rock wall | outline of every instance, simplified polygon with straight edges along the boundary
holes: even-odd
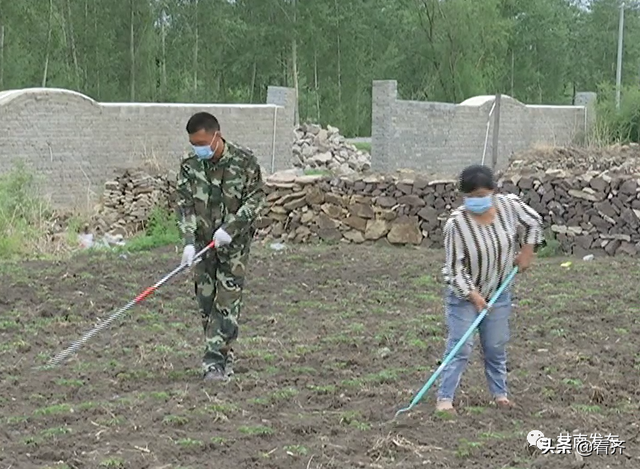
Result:
[[[359,243],[383,242],[398,245],[419,245],[441,248],[443,240],[442,230],[450,211],[462,202],[454,180],[429,180],[417,176],[410,179],[387,176],[372,176],[349,178],[335,178],[318,175],[296,176],[292,171],[271,175],[266,185],[268,203],[258,223],[259,236],[296,243],[306,243],[320,240]],[[500,180],[500,190],[519,195],[543,216],[544,224],[560,243],[564,252],[581,256],[589,253],[607,255],[637,255],[640,245],[640,175],[618,175],[594,171],[575,176],[560,170],[549,170],[545,173],[504,175]],[[128,235],[145,225],[150,209],[158,204],[171,208],[172,183],[161,176],[152,177],[136,172],[129,172],[117,180],[107,183],[105,202],[94,222],[94,226]]]

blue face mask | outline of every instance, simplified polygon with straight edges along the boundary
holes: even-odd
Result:
[[[192,148],[197,157],[202,160],[209,159],[213,156],[214,153],[210,146],[196,146],[192,145]]]
[[[492,195],[488,195],[484,197],[464,197],[464,203],[465,207],[471,212],[475,214],[483,214],[492,207]]]
[[[215,138],[215,134],[209,145],[199,146],[191,145],[194,152],[198,159],[203,160],[207,160],[212,158],[215,152],[211,149],[211,145]]]

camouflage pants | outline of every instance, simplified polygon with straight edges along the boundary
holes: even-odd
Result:
[[[221,366],[227,371],[231,371],[233,356],[232,344],[238,336],[238,320],[241,309],[246,266],[249,256],[251,240],[240,245],[227,246],[207,252],[202,261],[196,264],[194,270],[195,292],[201,314],[205,340],[205,348],[202,365],[204,373],[216,365]]]

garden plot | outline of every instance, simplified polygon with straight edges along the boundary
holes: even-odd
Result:
[[[517,409],[502,412],[491,405],[477,349],[457,395],[460,415],[453,419],[433,414],[435,389],[431,389],[416,409],[391,421],[396,411],[408,404],[442,359],[445,333],[440,275],[442,255],[439,251],[338,245],[294,248],[278,252],[256,245],[251,262],[237,353],[236,377],[227,384],[202,383],[199,368],[202,347],[201,326],[189,277],[183,274],[84,345],[74,357],[54,370],[34,370],[97,323],[175,267],[180,257],[173,249],[123,256],[115,254],[82,255],[65,262],[34,262],[1,265],[0,308],[0,415],[0,468],[129,468],[133,469],[240,468],[489,468],[640,467],[638,436],[640,340],[637,260],[607,258],[561,266],[566,259],[539,259],[531,271],[518,276],[509,358],[510,384]],[[561,432],[613,434],[624,443],[623,454],[586,456],[580,463],[573,454],[546,454],[528,447],[526,436],[534,428],[555,440]]]

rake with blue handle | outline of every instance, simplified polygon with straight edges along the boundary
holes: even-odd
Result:
[[[518,269],[516,266],[508,276],[489,301],[486,308],[481,312],[473,323],[451,351],[444,359],[441,364],[431,377],[417,394],[408,407],[401,409],[397,411],[394,418],[401,414],[410,410],[417,404],[428,390],[433,384],[443,370],[448,364],[462,346],[469,338],[487,314],[489,310],[517,274]]]

